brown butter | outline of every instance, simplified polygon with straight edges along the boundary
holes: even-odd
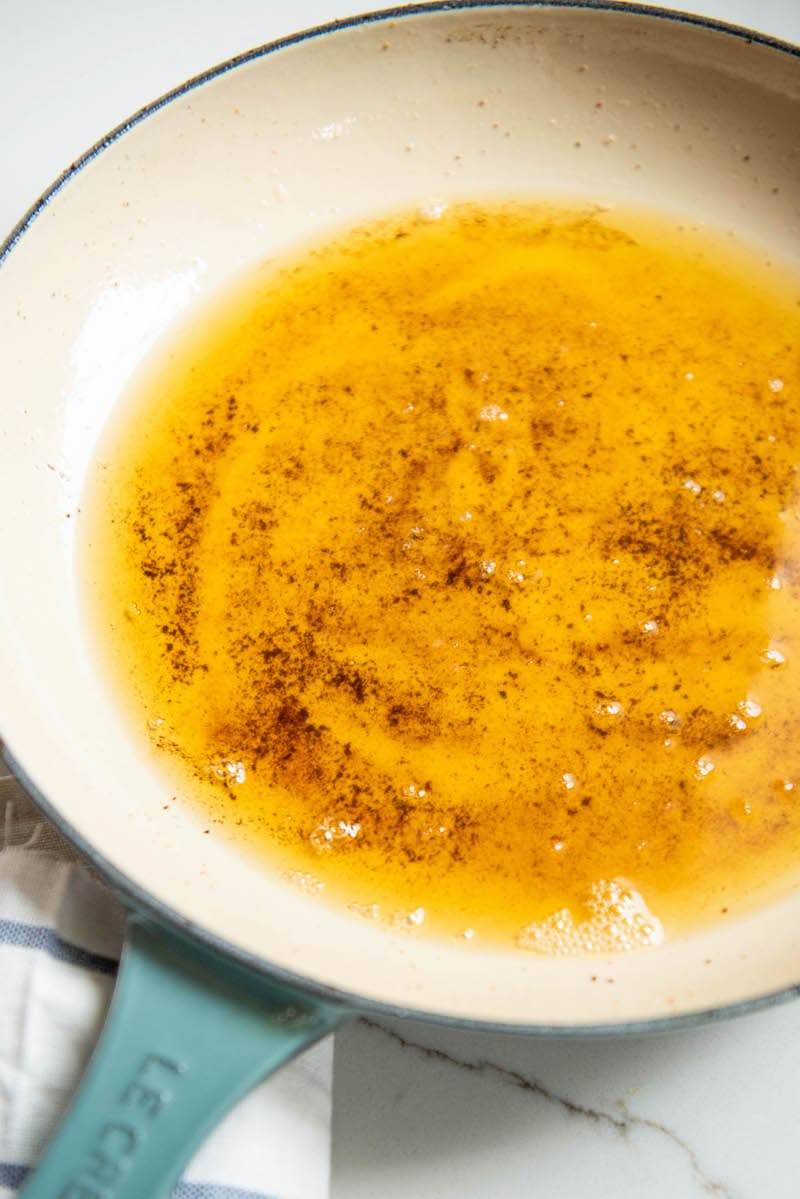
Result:
[[[311,873],[339,903],[378,904],[386,916],[425,909],[423,928],[450,934],[466,927],[503,942],[565,903],[580,911],[594,881],[629,879],[673,931],[791,880],[800,841],[800,688],[798,684],[798,307],[789,283],[767,287],[768,273],[708,238],[677,232],[672,221],[500,204],[456,206],[436,221],[412,213],[378,223],[245,282],[142,383],[108,442],[90,522],[105,652],[134,711],[189,801],[277,868]]]

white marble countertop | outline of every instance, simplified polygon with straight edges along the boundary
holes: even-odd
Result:
[[[337,1034],[334,1089],[332,1199],[612,1199],[794,1199],[800,1192],[800,1144],[795,1115],[800,1103],[800,1002],[712,1026],[658,1037],[602,1040],[535,1040],[464,1033],[407,1022],[362,1020]],[[93,141],[134,110],[186,77],[239,51],[300,28],[372,7],[368,0],[139,0],[135,5],[105,0],[0,0],[0,122],[3,136],[0,237],[53,178]],[[687,0],[680,7],[742,24],[800,44],[800,0]]]
[[[796,1112],[800,1099],[800,1003],[794,1002],[758,1014],[687,1032],[644,1038],[585,1040],[538,1040],[464,1033],[393,1021],[363,1021],[337,1034],[334,1074],[332,1199],[638,1199],[795,1199],[800,1192],[800,1145],[796,1131]]]

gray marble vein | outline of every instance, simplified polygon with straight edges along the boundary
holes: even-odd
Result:
[[[605,1125],[621,1136],[628,1136],[633,1130],[642,1129],[654,1132],[668,1139],[685,1155],[692,1172],[704,1193],[716,1199],[739,1199],[739,1193],[725,1183],[710,1176],[704,1169],[697,1154],[678,1133],[660,1122],[631,1113],[626,1101],[618,1100],[619,1115],[584,1105],[554,1091],[535,1079],[484,1058],[472,1061],[459,1058],[441,1049],[421,1044],[374,1020],[362,1016],[361,1023],[387,1037],[403,1048],[456,1068],[483,1075],[492,1075],[524,1091],[530,1092],[549,1103],[555,1104],[570,1116]]]

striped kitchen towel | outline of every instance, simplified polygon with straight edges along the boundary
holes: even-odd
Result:
[[[124,917],[121,907],[99,879],[36,810],[12,778],[0,777],[0,1199],[11,1199],[50,1136],[86,1064],[110,998],[123,935]],[[329,1037],[254,1091],[233,1110],[196,1154],[174,1193],[177,1199],[325,1199],[329,1189],[332,1041]]]

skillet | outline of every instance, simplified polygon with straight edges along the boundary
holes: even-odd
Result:
[[[7,396],[1,426],[0,558],[14,564],[0,595],[0,674],[15,683],[0,700],[3,755],[46,812],[111,881],[132,910],[128,944],[106,1037],[55,1149],[25,1193],[157,1195],[176,1177],[182,1162],[219,1113],[268,1069],[357,1011],[375,1010],[520,1033],[610,1032],[678,1025],[792,994],[800,976],[797,897],[657,951],[603,962],[614,988],[594,986],[595,964],[425,943],[353,920],[291,890],[226,844],[206,837],[190,811],[163,817],[164,785],[110,701],[84,629],[74,549],[80,497],[100,431],[136,368],[160,337],[250,264],[301,240],[388,207],[499,191],[651,204],[735,232],[785,260],[798,262],[800,70],[794,48],[695,18],[612,4],[432,5],[346,21],[244,55],[190,82],[125,123],[67,172],[16,229],[0,253],[0,315],[8,331]],[[476,103],[491,94],[491,122]],[[510,136],[491,137],[492,121]]]

